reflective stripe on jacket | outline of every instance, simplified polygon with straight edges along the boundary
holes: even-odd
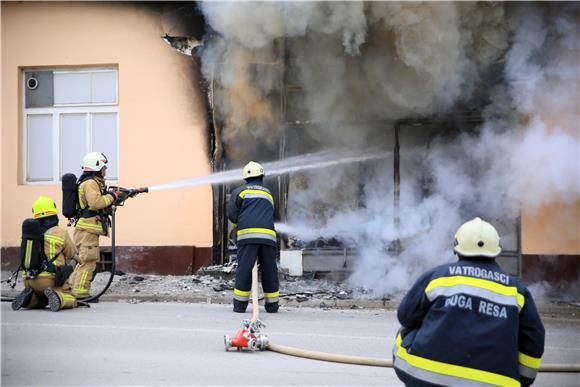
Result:
[[[398,310],[398,318],[403,327],[393,350],[394,367],[401,380],[419,385],[423,382],[449,386],[521,386],[529,386],[533,381],[539,368],[544,348],[545,331],[532,297],[527,289],[516,280],[508,275],[491,259],[462,259],[456,263],[439,266],[421,276],[402,300]]]
[[[52,261],[54,266],[60,266],[65,264],[67,258],[72,258],[77,254],[77,250],[68,233],[63,227],[55,226],[46,231],[44,235],[44,252],[48,261],[50,261],[55,257],[57,258]],[[54,273],[47,271],[42,271],[36,278],[50,277],[51,278],[55,277]],[[23,278],[27,277],[25,270],[23,273]]]
[[[277,246],[277,240],[274,225],[274,201],[270,191],[262,185],[261,179],[254,179],[244,185],[239,187],[232,191],[228,205],[228,217],[233,223],[237,223],[238,228],[237,235],[237,241],[238,245],[256,243]]]
[[[81,182],[78,189],[79,203],[81,209],[88,209],[92,211],[99,212],[104,209],[111,206],[114,202],[114,198],[111,194],[107,194],[105,190],[105,183],[103,177],[96,176]],[[99,216],[94,216],[90,217],[81,217],[76,224],[75,228],[87,231],[94,234],[102,235],[106,235],[107,231],[108,225],[103,225]]]

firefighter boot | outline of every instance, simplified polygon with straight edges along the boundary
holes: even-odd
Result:
[[[30,301],[32,297],[33,292],[33,288],[27,287],[20,293],[15,297],[12,303],[12,309],[16,311],[29,304]]]
[[[237,313],[245,313],[246,309],[247,309],[248,303],[247,301],[245,302],[233,299],[233,311]]]
[[[274,302],[270,303],[265,303],[265,309],[267,313],[277,313],[279,308],[279,303],[277,302]]]
[[[52,288],[48,288],[44,290],[44,293],[48,300],[48,304],[52,312],[57,312],[59,311],[61,306],[61,302],[59,297],[56,291],[55,292]]]

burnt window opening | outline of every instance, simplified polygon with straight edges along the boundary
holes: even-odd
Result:
[[[366,120],[352,116],[352,121],[328,122],[315,121],[304,108],[304,90],[297,81],[290,64],[285,59],[264,63],[247,64],[252,70],[246,82],[263,82],[267,85],[278,85],[272,88],[262,87],[262,96],[273,113],[272,119],[269,123],[275,132],[274,140],[264,139],[248,134],[247,141],[228,145],[228,139],[216,134],[216,141],[223,150],[222,156],[216,164],[223,170],[240,167],[251,158],[262,162],[284,159],[298,154],[319,152],[334,140],[317,137],[317,128],[323,126],[364,129],[363,134],[372,136],[374,144],[392,153],[385,161],[366,161],[347,166],[353,178],[345,188],[330,194],[312,198],[305,209],[305,215],[310,217],[314,224],[322,226],[338,211],[366,208],[369,204],[364,179],[370,172],[382,175],[391,192],[385,200],[390,209],[384,213],[390,217],[397,228],[406,221],[398,212],[398,201],[406,199],[399,186],[409,180],[411,170],[415,171],[414,177],[418,182],[415,193],[422,200],[427,200],[436,194],[433,178],[429,173],[427,155],[431,148],[442,142],[453,142],[462,136],[478,134],[483,120],[480,108],[485,105],[486,95],[482,92],[477,97],[443,116],[419,117],[400,120]],[[235,257],[235,233],[227,220],[225,212],[229,192],[239,184],[214,186],[215,221],[214,236],[215,247],[214,264],[224,264]],[[347,271],[354,264],[359,246],[347,238],[329,235],[304,241],[280,232],[280,249],[302,249],[315,251],[319,255],[324,250],[340,251],[340,267]],[[293,201],[299,193],[307,188],[309,172],[297,172],[268,178],[264,182],[273,192],[276,204],[276,222],[292,222]],[[511,275],[521,275],[520,217],[499,216],[490,220],[502,237],[503,252],[498,260]],[[213,80],[212,85],[215,106],[224,106],[228,109],[228,96],[222,86]],[[394,240],[382,247],[385,255],[398,255],[409,241]],[[217,126],[231,130],[237,126],[226,118],[229,112],[216,110],[214,118]],[[467,204],[458,209],[462,218],[466,220],[480,215],[475,208]],[[233,69],[232,65],[218,64],[215,71]],[[417,170],[425,169],[425,173],[417,177]],[[240,150],[249,153],[241,156]],[[328,260],[328,268],[334,267]],[[449,244],[451,252],[452,239]]]

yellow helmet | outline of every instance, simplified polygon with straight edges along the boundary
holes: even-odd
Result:
[[[454,250],[457,254],[468,257],[479,256],[493,258],[499,255],[501,251],[500,240],[499,234],[493,226],[477,217],[460,226],[455,235],[455,245]]]
[[[103,167],[107,166],[108,161],[106,157],[103,153],[99,152],[90,152],[84,156],[82,166],[83,170],[88,171],[100,171]]]
[[[32,210],[34,219],[44,218],[50,216],[57,215],[56,205],[53,199],[49,197],[45,196],[39,196],[33,204]]]
[[[261,164],[258,163],[253,161],[251,161],[243,167],[243,179],[245,180],[249,178],[255,177],[264,176],[264,170]]]

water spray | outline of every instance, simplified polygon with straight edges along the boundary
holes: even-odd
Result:
[[[338,151],[328,151],[310,154],[296,156],[272,162],[261,163],[266,171],[268,176],[277,176],[283,174],[327,167],[370,160],[383,159],[389,156],[389,152],[376,150],[368,150],[355,152],[342,150]],[[172,189],[198,186],[208,184],[214,184],[234,182],[241,180],[242,172],[242,168],[238,169],[215,173],[210,175],[163,184],[148,187],[149,191]]]

